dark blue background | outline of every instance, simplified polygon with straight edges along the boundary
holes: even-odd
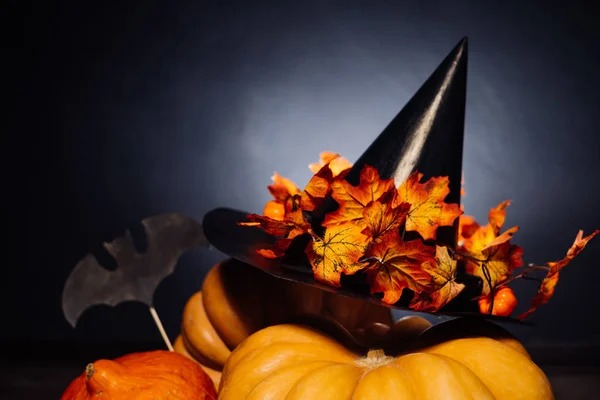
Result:
[[[223,205],[258,212],[269,198],[266,186],[274,170],[302,185],[311,177],[307,165],[317,159],[320,151],[332,149],[354,161],[408,100],[462,36],[469,35],[470,45],[464,165],[467,213],[485,221],[489,207],[511,198],[506,226],[522,226],[514,241],[525,249],[525,261],[539,263],[562,258],[580,228],[587,233],[600,227],[600,37],[593,2],[493,2],[484,2],[306,1],[291,5],[245,2],[232,7],[216,1],[188,3],[145,1],[135,5],[76,2],[21,3],[9,16],[6,59],[9,102],[5,174],[8,178],[7,234],[11,237],[3,282],[2,338],[65,340],[161,340],[145,306],[136,303],[91,309],[74,331],[61,316],[60,293],[70,270],[83,255],[145,217],[175,210],[200,219],[210,209]],[[598,237],[563,274],[554,299],[531,317],[537,328],[509,328],[528,344],[599,344],[594,314],[600,306],[598,295],[600,245]],[[187,298],[199,288],[205,273],[222,256],[199,250],[185,256],[175,273],[162,283],[155,294],[156,306],[172,339],[178,332],[181,312]],[[535,284],[518,285],[518,296],[533,296]]]

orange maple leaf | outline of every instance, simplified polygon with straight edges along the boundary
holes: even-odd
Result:
[[[459,246],[463,246],[464,240],[469,238],[480,228],[479,224],[475,221],[474,217],[466,215],[460,215],[459,218],[458,236],[457,245]]]
[[[379,243],[375,243],[370,246],[361,261],[366,261],[367,280],[370,285],[371,293],[384,293],[382,301],[388,304],[394,304],[399,300],[405,287],[416,293],[422,292],[430,284],[431,276],[423,269],[422,264],[434,258],[433,248],[424,244],[420,239],[404,242],[398,232],[394,230],[386,234]]]
[[[411,207],[407,217],[406,226],[406,231],[416,231],[426,240],[434,240],[438,226],[450,226],[454,223],[455,219],[463,213],[458,204],[447,204],[443,202],[449,192],[449,177],[435,177],[430,179],[424,183],[418,183],[424,175],[415,171],[407,179],[398,189],[399,196],[396,201],[398,203],[404,202],[409,203]]]
[[[506,200],[501,203],[497,206],[491,209],[489,213],[488,218],[489,223],[492,228],[494,232],[497,236],[505,221],[506,215],[506,208],[511,204],[511,200]]]
[[[278,220],[268,217],[254,214],[247,215],[248,222],[238,222],[238,226],[259,227],[267,233],[277,237],[286,237],[293,231],[301,228],[295,221],[286,219],[284,220]]]
[[[299,204],[301,209],[305,211],[312,211],[320,205],[331,192],[332,187],[331,185],[334,180],[334,175],[328,163],[321,167],[310,180],[301,194]]]
[[[547,265],[550,268],[546,276],[543,280],[535,297],[532,299],[530,309],[516,318],[522,320],[523,320],[534,312],[542,305],[547,303],[553,295],[555,291],[555,288],[559,280],[559,272],[575,258],[585,247],[590,240],[598,234],[600,233],[600,230],[596,230],[591,234],[583,238],[583,230],[580,230],[573,244],[567,252],[566,256],[561,260],[554,262],[548,262]]]
[[[315,175],[323,166],[328,165],[332,172],[334,178],[335,177],[339,176],[342,172],[346,171],[352,167],[352,163],[345,158],[336,153],[326,151],[321,153],[320,154],[320,159],[318,163],[309,164],[309,168]]]
[[[505,201],[490,210],[488,218],[489,222],[486,226],[481,226],[470,217],[461,218],[459,222],[459,250],[467,254],[466,265],[467,272],[480,277],[483,282],[482,294],[487,295],[498,285],[508,278],[514,270],[522,266],[522,258],[523,252],[520,247],[510,244],[511,236],[519,230],[518,226],[513,227],[499,234],[506,217],[506,207],[510,205],[510,201]]]
[[[354,224],[350,223],[346,223],[326,228],[323,238],[319,240],[314,240],[309,243],[305,251],[312,268],[315,279],[321,282],[337,287],[341,286],[340,280],[342,272],[349,274],[353,273],[361,269],[358,259],[363,255],[368,244],[368,237],[361,233],[361,228]]]
[[[273,184],[268,186],[268,190],[269,190],[274,199],[282,203],[285,203],[287,199],[295,195],[299,195],[300,191],[296,185],[292,181],[287,178],[283,177],[276,172],[272,177]]]
[[[335,180],[331,184],[333,198],[339,205],[338,209],[327,214],[323,222],[323,226],[329,226],[351,222],[364,226],[363,217],[363,211],[371,202],[379,200],[383,195],[395,189],[394,180],[392,179],[381,180],[377,169],[367,165],[361,171],[360,178],[360,182],[358,186],[354,186],[342,179]]]
[[[516,318],[522,321],[536,310],[542,305],[547,303],[554,294],[556,285],[557,285],[559,278],[559,272],[551,273],[549,272],[542,282],[535,297],[532,299],[530,309]]]
[[[388,192],[389,195],[384,194],[380,199],[372,202],[363,209],[363,220],[358,222],[360,226],[365,226],[362,233],[372,238],[372,242],[377,242],[386,234],[391,231],[396,230],[406,221],[406,217],[410,208],[409,203],[401,203],[397,206],[393,208],[393,198],[397,193],[395,188]]]
[[[238,222],[237,224],[241,226],[258,227],[271,235],[279,238],[275,244],[262,249],[256,250],[259,254],[267,258],[276,258],[282,256],[289,246],[294,238],[310,231],[310,225],[303,217],[302,210],[298,210],[288,213],[283,220],[274,219],[266,216],[261,216],[257,214],[251,214],[247,215],[248,222]]]
[[[436,246],[436,254],[434,259],[426,261],[422,264],[423,269],[431,276],[431,284],[433,291],[425,291],[415,296],[409,307],[417,311],[436,312],[456,297],[464,289],[465,285],[455,281],[457,270],[457,261],[452,258],[449,253],[447,247],[443,246]]]
[[[555,262],[548,262],[547,264],[550,268],[550,272],[557,272],[561,270],[573,260],[585,247],[590,240],[598,234],[600,233],[600,230],[596,230],[588,236],[583,237],[583,230],[580,230],[573,244],[569,249],[566,256],[562,260]]]
[[[273,259],[278,258],[283,256],[293,241],[293,237],[289,238],[281,238],[276,241],[273,245],[257,250],[256,252],[260,255],[266,258]]]
[[[488,295],[492,289],[496,287],[509,278],[513,271],[523,265],[522,257],[524,252],[521,247],[505,242],[494,246],[486,247],[481,254],[483,261],[479,261],[467,260],[466,267],[467,272],[481,278],[483,283],[482,295]]]

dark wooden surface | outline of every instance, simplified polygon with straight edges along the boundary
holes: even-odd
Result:
[[[88,362],[103,357],[98,354],[106,354],[106,358],[112,358],[128,352],[162,348],[160,344],[143,343],[133,344],[114,344],[110,345],[85,343],[69,344],[46,343],[48,344],[11,343],[4,344],[0,359],[0,400],[26,400],[59,399],[62,393],[71,380],[80,375]],[[533,359],[539,364],[546,373],[553,386],[557,400],[600,399],[600,347],[558,348],[547,347],[529,349]]]

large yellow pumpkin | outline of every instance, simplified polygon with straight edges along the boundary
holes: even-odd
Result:
[[[365,327],[375,324],[384,327],[390,327],[393,322],[390,309],[359,300],[334,294],[297,283],[275,278],[255,268],[233,259],[228,259],[212,267],[206,277],[200,290],[189,299],[184,309],[180,336],[176,339],[174,347],[176,351],[194,359],[200,363],[218,387],[221,370],[232,350],[249,336],[261,329],[272,325],[281,324],[299,315],[314,315],[332,319],[358,337],[365,337]]]
[[[234,350],[224,368],[219,390],[219,399],[273,400],[282,399],[336,399],[343,400],[390,399],[451,400],[455,399],[534,400],[550,400],[554,398],[549,382],[543,372],[531,359],[521,344],[510,336],[497,335],[483,336],[480,330],[473,330],[474,336],[460,331],[465,322],[439,324],[441,328],[431,327],[420,335],[415,325],[426,326],[420,317],[412,317],[398,323],[396,333],[389,331],[385,339],[388,345],[399,344],[392,339],[399,332],[404,332],[404,349],[387,355],[384,349],[371,350],[362,354],[352,351],[333,338],[311,327],[294,324],[285,324],[266,328],[252,335]],[[411,335],[418,338],[410,340]]]

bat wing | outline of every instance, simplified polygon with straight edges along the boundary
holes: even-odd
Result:
[[[134,299],[133,295],[127,290],[120,290],[121,284],[122,274],[105,269],[98,262],[93,254],[88,254],[82,259],[81,259],[72,271],[67,280],[64,287],[62,297],[62,306],[64,315],[70,324],[74,327],[77,321],[86,309],[94,305],[103,304],[114,306],[122,302]]]
[[[104,244],[105,249],[114,257],[118,267],[114,272],[103,268],[92,254],[88,254],[76,265],[66,282],[63,292],[63,311],[68,321],[74,326],[82,313],[88,308],[97,304],[115,306],[124,301],[136,300],[150,306],[156,288],[164,278],[173,272],[180,256],[187,251],[195,247],[208,245],[201,226],[195,219],[177,213],[168,213],[148,218],[142,221],[147,237],[147,249],[145,253],[138,253],[133,242],[130,232],[126,231],[124,235]]]

